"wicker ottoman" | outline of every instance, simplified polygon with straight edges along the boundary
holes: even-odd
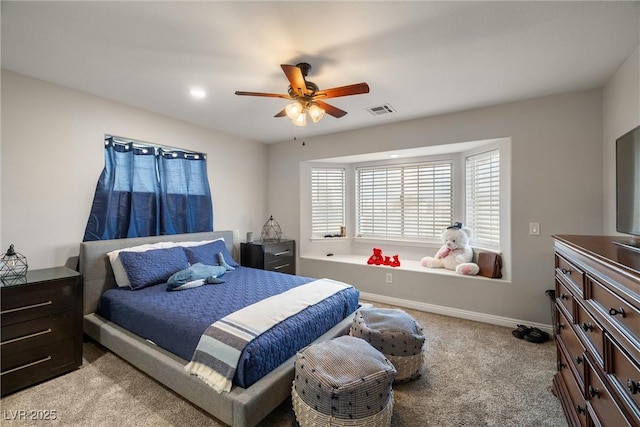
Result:
[[[292,401],[297,420],[301,427],[314,426],[390,426],[393,407],[392,384],[396,374],[396,370],[386,357],[363,340],[349,336],[342,336],[329,341],[311,345],[297,353],[295,364],[295,376],[292,389]]]
[[[412,317],[402,310],[396,309],[368,307],[362,308],[356,312],[350,331],[351,336],[362,338],[386,356],[393,364],[397,370],[395,382],[408,381],[420,377],[424,356],[422,351],[425,339],[423,327],[415,321]]]

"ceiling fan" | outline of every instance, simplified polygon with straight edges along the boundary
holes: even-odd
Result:
[[[322,90],[314,83],[305,79],[311,70],[311,65],[307,63],[300,63],[296,65],[280,64],[289,82],[288,94],[279,94],[241,91],[236,91],[235,95],[285,98],[294,101],[273,117],[288,117],[298,126],[306,126],[306,112],[310,116],[314,123],[319,121],[325,113],[337,118],[342,117],[348,113],[323,101],[326,99],[360,94],[369,93],[369,86],[365,82]]]

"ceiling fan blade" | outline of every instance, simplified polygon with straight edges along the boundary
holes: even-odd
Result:
[[[342,117],[347,114],[347,112],[331,105],[321,101],[317,100],[316,99],[315,103],[323,109],[324,109],[326,113],[336,118],[338,118]]]
[[[331,98],[346,96],[369,93],[369,88],[368,84],[363,82],[355,84],[322,90],[316,92],[313,98],[322,98],[326,99]]]
[[[291,99],[291,97],[287,94],[281,94],[265,93],[253,92],[237,91],[236,90],[235,95],[248,96],[270,97],[289,99]]]
[[[292,65],[285,64],[281,64],[281,67],[290,83],[293,93],[294,93],[300,96],[306,95],[308,92],[307,85],[301,70],[299,67]]]
[[[273,117],[285,117],[286,115],[286,108],[282,110]]]

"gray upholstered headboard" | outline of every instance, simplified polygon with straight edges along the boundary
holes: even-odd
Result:
[[[233,254],[233,231],[214,231],[208,232],[170,235],[123,239],[84,242],[80,243],[79,266],[84,279],[84,314],[92,313],[96,311],[100,297],[106,290],[116,286],[112,268],[106,254],[111,251],[143,244],[165,241],[194,241],[213,240],[221,237],[225,239],[225,243],[230,253]]]

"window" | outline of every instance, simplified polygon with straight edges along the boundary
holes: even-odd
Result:
[[[357,232],[358,237],[379,238],[391,238],[412,240],[427,239],[438,239],[443,228],[451,224],[453,216],[453,194],[452,185],[453,163],[449,161],[356,168],[356,198]]]
[[[323,237],[329,234],[334,235],[340,234],[341,227],[345,225],[345,168],[312,168],[312,237]]]
[[[466,157],[466,226],[470,227],[474,233],[472,240],[473,244],[493,249],[500,249],[500,154],[498,149],[472,156]]]

